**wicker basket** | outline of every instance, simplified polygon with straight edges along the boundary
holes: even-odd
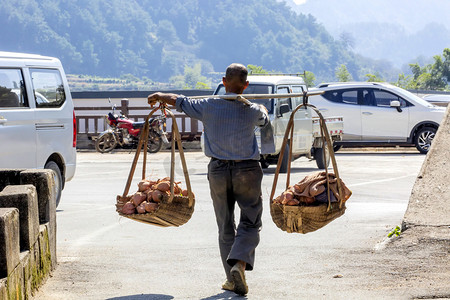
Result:
[[[323,227],[332,221],[344,214],[346,208],[345,205],[346,198],[344,194],[343,184],[339,176],[332,143],[323,117],[316,107],[305,102],[295,108],[290,117],[286,130],[274,178],[270,200],[270,210],[273,222],[282,230],[291,233],[306,233],[314,231]],[[320,119],[320,125],[322,136],[322,142],[327,145],[337,182],[338,192],[337,198],[338,202],[332,203],[330,199],[331,190],[329,188],[329,177],[328,170],[325,168],[327,183],[328,204],[289,206],[274,202],[273,200],[285,147],[289,136],[292,141],[293,135],[293,129],[294,125],[293,121],[295,113],[303,106],[311,107],[318,115]],[[292,149],[293,148],[289,147],[289,160],[286,183],[286,190],[289,186]]]
[[[164,227],[174,226],[177,227],[186,223],[191,217],[194,210],[195,200],[191,188],[187,168],[180,136],[177,124],[173,114],[168,108],[163,108],[164,112],[168,114],[172,119],[172,136],[171,159],[170,184],[170,195],[164,195],[156,210],[150,213],[125,215],[121,212],[124,204],[130,200],[132,196],[128,195],[129,190],[138,159],[142,148],[144,149],[142,180],[145,176],[147,161],[147,149],[149,126],[148,120],[158,108],[154,108],[146,119],[129,175],[123,195],[118,195],[116,201],[116,210],[121,216],[129,218],[133,220],[153,225]],[[175,158],[175,141],[177,143],[187,188],[188,192],[188,196],[174,195],[174,180]]]

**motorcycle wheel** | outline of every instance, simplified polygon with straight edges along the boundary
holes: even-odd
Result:
[[[149,130],[149,135],[147,147],[147,151],[150,153],[155,153],[161,150],[162,146],[162,139],[160,135],[156,132],[152,130],[150,132]]]
[[[96,139],[95,146],[96,150],[101,153],[106,153],[111,151],[116,147],[118,142],[117,141],[113,133],[109,132],[105,134]]]

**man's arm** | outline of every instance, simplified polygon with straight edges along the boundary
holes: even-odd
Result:
[[[171,93],[164,93],[158,92],[148,96],[148,102],[151,106],[152,105],[156,104],[156,102],[165,103],[170,105],[175,106],[176,102],[176,100],[179,96],[179,95]]]

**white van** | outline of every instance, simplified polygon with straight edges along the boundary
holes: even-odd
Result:
[[[292,147],[293,160],[302,156],[313,157],[316,161],[318,168],[323,169],[329,165],[329,154],[327,148],[322,143],[318,118],[311,108],[307,107],[296,112],[294,119],[294,125],[293,140],[288,140],[282,162],[280,168],[280,172],[285,173],[288,167],[288,153],[289,147]],[[291,97],[287,98],[277,98],[259,99],[249,100],[252,102],[264,105],[268,111],[271,123],[274,141],[275,151],[272,153],[261,153],[261,167],[266,168],[273,164],[277,164],[283,141],[287,125],[292,111],[299,105],[303,103],[303,97]],[[244,94],[300,94],[307,91],[307,87],[302,77],[296,74],[254,74],[248,76],[249,86],[244,90]],[[342,117],[324,118],[333,141],[340,141],[343,130],[343,122]],[[225,90],[224,83],[219,83],[213,95],[225,95]],[[256,135],[260,148],[261,146],[259,129],[257,129]],[[325,151],[325,159],[323,151]]]
[[[76,166],[76,121],[74,111],[74,107],[65,74],[60,61],[55,58],[37,55],[6,52],[0,52],[0,168],[9,169],[36,168],[53,170],[57,191],[57,205],[66,181],[71,180],[74,175]]]

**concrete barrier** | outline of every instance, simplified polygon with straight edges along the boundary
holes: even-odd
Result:
[[[45,280],[57,264],[56,247],[56,193],[52,174],[50,170],[0,170],[0,299],[30,299],[33,294]]]
[[[448,230],[450,223],[450,174],[449,170],[450,166],[450,106],[449,106],[437,132],[429,152],[428,152],[424,162],[414,185],[402,225],[403,230],[414,227],[441,227]]]

